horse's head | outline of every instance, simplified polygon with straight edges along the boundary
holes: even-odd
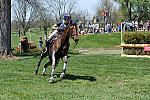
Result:
[[[70,32],[69,33],[71,37],[75,42],[76,43],[75,46],[78,44],[79,38],[78,28],[77,23],[78,20],[74,20],[70,26]]]

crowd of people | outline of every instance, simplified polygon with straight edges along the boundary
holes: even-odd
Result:
[[[150,21],[145,22],[145,23],[141,20],[140,22],[136,21],[129,21],[125,20],[123,23],[123,31],[150,31]]]
[[[86,25],[85,26],[86,27],[83,27],[84,25],[81,23],[79,23],[79,33],[84,35],[86,34],[90,34],[105,33],[109,33],[114,32],[121,31],[121,22],[116,25],[112,25],[112,24],[108,22],[108,24],[107,22],[104,26],[100,27],[99,28],[99,24],[92,24],[90,23]],[[143,21],[137,22],[139,21],[128,21],[126,20],[122,22],[122,27],[123,31],[150,31],[150,21],[145,22],[145,24]]]
[[[102,33],[106,32],[104,33],[116,32],[116,28],[114,27],[112,27],[114,26],[109,23],[108,22],[105,26],[101,27],[100,27],[98,23],[94,24],[96,23],[91,24],[93,23],[86,24],[84,28],[84,25],[81,23],[79,23],[79,33],[84,35],[87,34],[95,34]]]

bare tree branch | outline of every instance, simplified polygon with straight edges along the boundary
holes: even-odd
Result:
[[[31,25],[34,21],[36,18],[38,14],[38,12],[41,6],[41,4],[40,0],[15,0],[14,3],[14,7],[13,5],[14,14],[17,16],[15,16],[19,24],[17,24],[22,26],[24,35],[25,35],[25,32],[29,29]]]
[[[73,10],[74,9],[77,2],[77,0],[45,0],[45,1],[48,5],[49,6],[49,10],[52,12],[57,22],[58,21],[62,20],[63,17],[61,17],[65,14],[63,13],[70,13],[71,14]]]

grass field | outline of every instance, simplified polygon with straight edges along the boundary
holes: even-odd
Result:
[[[62,62],[60,62],[56,69],[56,83],[52,84],[48,82],[49,75],[50,71],[50,68],[48,68],[46,77],[41,75],[42,70],[42,66],[48,61],[45,58],[40,68],[38,75],[34,75],[34,70],[36,66],[39,56],[31,55],[21,60],[11,61],[0,61],[0,66],[1,70],[0,75],[0,100],[13,100],[11,99],[18,100],[150,100],[150,73],[149,58],[121,58],[120,55],[106,54],[102,54],[94,55],[90,54],[86,55],[72,52],[68,55],[70,56],[68,64],[66,79],[60,81],[59,75],[62,68]],[[120,44],[120,38],[119,32],[115,34],[111,34],[91,35],[81,36],[79,44],[76,48],[95,48],[104,47],[106,48],[113,47]],[[11,37],[13,37],[13,43],[12,47],[16,47],[17,41],[15,34]],[[34,41],[36,41],[38,36],[34,34]]]
[[[54,84],[50,84],[48,81],[50,69],[50,67],[47,71],[47,76],[41,76],[42,67],[41,67],[39,75],[34,75],[34,71],[38,58],[32,56],[28,59],[24,59],[19,61],[1,61],[0,64],[1,70],[0,79],[0,99],[3,100],[13,100],[11,99],[18,100],[71,100],[110,100],[150,100],[150,76],[149,71],[150,73],[149,59],[144,59],[138,58],[134,59],[130,58],[120,58],[120,55],[88,55],[70,54],[69,62],[68,64],[67,75],[65,80],[61,80],[57,77]],[[62,63],[61,61],[56,70],[56,74],[60,73],[62,67]],[[42,64],[46,63],[46,59]]]
[[[111,34],[100,34],[88,35],[80,36],[80,40],[78,46],[77,44],[77,48],[99,48],[103,47],[104,48],[108,48],[113,47],[117,45],[120,45],[120,33],[115,33]]]

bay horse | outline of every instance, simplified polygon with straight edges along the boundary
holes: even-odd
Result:
[[[44,65],[44,69],[43,70],[42,75],[45,75],[46,69],[49,65],[52,65],[51,76],[50,74],[49,82],[54,82],[54,72],[57,65],[60,59],[62,59],[64,64],[63,67],[62,71],[60,75],[61,78],[64,78],[66,70],[67,65],[68,53],[69,48],[70,44],[69,41],[70,37],[74,40],[76,44],[75,45],[74,47],[78,44],[79,38],[77,23],[77,20],[76,20],[72,22],[73,23],[69,25],[62,31],[58,31],[61,32],[57,35],[59,36],[53,37],[52,42],[47,41],[46,45],[48,49],[46,50],[44,49],[41,54],[40,59],[36,68],[35,73],[36,74],[38,74],[38,70],[40,65],[43,58],[48,56],[49,58],[49,62]]]

